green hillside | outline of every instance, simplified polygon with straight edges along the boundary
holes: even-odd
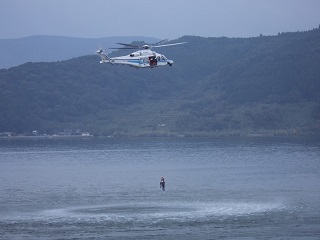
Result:
[[[285,33],[274,36],[263,36],[252,38],[206,38],[191,36],[185,36],[175,41],[185,41],[189,44],[159,49],[157,50],[176,62],[174,66],[150,69],[135,69],[124,66],[113,66],[106,64],[99,64],[99,56],[86,56],[65,61],[48,63],[28,63],[5,70],[0,70],[0,132],[9,131],[19,133],[24,133],[36,130],[42,133],[52,134],[67,129],[73,130],[80,129],[99,135],[165,136],[178,135],[216,135],[270,133],[319,133],[320,127],[320,29],[315,29],[307,32]],[[122,51],[112,53],[115,55],[131,53]]]

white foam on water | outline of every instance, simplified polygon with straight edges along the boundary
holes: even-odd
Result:
[[[175,222],[198,221],[205,221],[216,218],[219,219],[227,217],[234,217],[258,214],[264,214],[272,212],[278,212],[288,208],[286,205],[281,202],[222,202],[149,202],[126,204],[128,203],[91,206],[85,206],[61,208],[46,210],[7,217],[6,220],[22,222],[29,221],[33,222],[42,221],[53,223],[58,222],[80,222],[95,223],[99,222],[122,223],[134,222],[137,223],[156,223],[169,220]]]
[[[241,216],[255,214],[261,214],[276,211],[281,211],[285,206],[279,202],[211,202],[207,203],[201,202],[175,202],[173,203],[153,203],[127,204],[106,205],[98,206],[90,206],[76,207],[61,209],[56,209],[43,211],[41,215],[49,220],[55,221],[66,220],[83,221],[94,222],[101,221],[124,222],[128,222],[132,221],[137,222],[144,222],[148,221],[153,223],[166,220],[179,221],[194,221],[211,218],[220,217]]]
[[[214,216],[237,216],[254,214],[268,212],[281,209],[284,207],[283,204],[279,203],[266,203],[260,202],[262,203],[250,202],[218,202],[216,203],[208,203],[200,204],[199,213],[203,215]]]

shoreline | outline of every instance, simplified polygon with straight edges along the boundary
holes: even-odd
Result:
[[[0,139],[32,139],[47,139],[64,138],[91,138],[96,136],[91,135],[87,136],[77,135],[59,136],[60,135],[55,136],[51,135],[41,136],[24,136],[18,135],[20,136],[0,136]]]
[[[106,136],[102,135],[50,135],[26,136],[22,135],[6,136],[0,136],[0,139],[77,139],[81,138],[85,139],[98,138],[215,138],[226,137],[228,138],[247,137],[257,138],[262,137],[319,137],[320,133],[306,132],[295,133],[291,132],[274,132],[270,133],[213,133],[215,134],[209,133],[197,133],[175,134],[159,134],[155,133],[133,134],[128,134],[110,135]]]

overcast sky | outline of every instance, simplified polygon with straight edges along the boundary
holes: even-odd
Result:
[[[185,35],[193,35],[207,37],[248,37],[262,35],[274,35],[281,32],[303,31],[319,27],[320,21],[320,0],[25,0],[0,0],[0,38],[16,38],[34,35],[53,35],[91,38],[117,36],[145,36],[163,39],[175,39]]]

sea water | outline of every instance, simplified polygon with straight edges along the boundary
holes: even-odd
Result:
[[[193,239],[320,239],[320,141],[316,138],[302,138],[257,137],[253,138],[128,138],[12,139],[0,139],[0,239]],[[160,189],[160,176],[166,179],[166,191]]]

